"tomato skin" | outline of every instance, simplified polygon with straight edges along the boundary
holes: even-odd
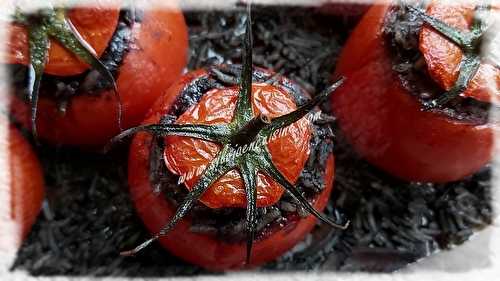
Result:
[[[204,234],[190,232],[189,228],[191,224],[190,218],[186,217],[166,236],[160,239],[161,245],[177,256],[189,262],[214,271],[221,271],[245,267],[246,254],[246,241],[239,243],[231,244],[216,239],[212,236]],[[129,157],[129,182],[131,195],[138,213],[151,233],[156,233],[174,214],[175,208],[161,196],[154,193],[153,188],[150,183],[149,168],[149,149],[152,139],[148,133],[137,133],[132,142]],[[290,249],[305,237],[314,227],[316,220],[312,215],[293,223],[282,229],[274,232],[253,244],[251,263],[247,267],[254,267],[275,259]],[[181,91],[187,83],[206,73],[203,69],[186,74],[165,93],[156,103],[143,124],[150,124],[157,123],[163,115],[167,113]],[[334,174],[334,158],[332,154],[328,159],[325,172],[325,188],[313,204],[318,211],[324,209],[327,203],[333,186]]]
[[[220,149],[219,144],[189,137],[169,136],[165,138],[166,147],[164,153],[164,158],[166,165],[171,172],[177,175],[182,175],[186,187],[191,191],[199,179],[203,170],[213,161]],[[310,122],[304,118],[285,128],[287,134],[276,134],[266,143],[276,167],[290,183],[295,183],[299,177],[309,157],[311,136],[312,132]],[[233,118],[239,90],[238,86],[221,89],[214,89],[204,94],[200,101],[177,118],[176,123],[189,124],[229,124]],[[210,208],[246,208],[247,204],[245,188],[239,172],[235,168],[215,181],[199,200]],[[289,113],[297,108],[293,96],[285,90],[275,86],[261,83],[252,83],[252,101],[254,115],[263,114],[270,118],[274,118]],[[280,199],[284,191],[283,187],[270,177],[262,173],[258,173],[256,181],[257,199],[256,203],[257,207],[264,207],[276,204]]]
[[[145,114],[151,105],[180,75],[187,62],[187,54],[188,40],[187,27],[181,11],[173,9],[167,10],[145,10],[142,22],[134,23],[132,31],[131,47],[118,70],[117,87],[123,106],[122,112],[123,116],[122,128],[131,127],[141,122]],[[96,148],[106,144],[108,140],[119,132],[117,102],[111,89],[96,94],[88,95],[84,94],[72,97],[64,114],[58,110],[56,101],[49,97],[40,97],[38,108],[37,126],[39,137],[52,143]],[[11,109],[25,124],[29,124],[30,115],[28,105],[17,98],[13,98]]]
[[[428,25],[424,25],[420,34],[420,49],[424,57],[428,64],[428,70],[432,79],[448,91],[454,86],[459,74],[459,67],[463,54],[459,47],[456,46]],[[486,102],[497,102],[500,95],[500,70],[491,64],[482,62],[476,74],[470,82],[468,88],[462,95]],[[469,31],[474,16],[475,3],[463,3],[460,5],[451,5],[434,0],[427,9],[427,14],[437,18],[460,30]],[[493,6],[491,11],[498,11],[500,6]]]
[[[98,57],[104,52],[112,36],[117,25],[120,11],[118,7],[120,0],[113,0],[101,3],[97,2],[91,7],[81,7],[68,10],[67,16],[85,41],[92,47]],[[50,40],[50,47],[47,62],[44,69],[45,73],[61,76],[69,76],[79,74],[87,70],[89,66],[72,53],[67,50],[55,40]],[[8,51],[6,57],[7,61],[12,64],[14,63],[28,65],[30,60],[29,57],[29,47],[27,31],[25,27],[15,24],[10,24],[9,27],[10,40],[7,44]]]
[[[8,171],[10,175],[10,215],[8,216],[16,225],[18,233],[9,233],[9,234],[14,244],[5,245],[5,247],[19,246],[28,234],[40,210],[44,196],[44,180],[41,166],[35,153],[30,145],[15,127],[10,126],[8,130],[7,144],[6,144],[8,159]]]
[[[389,9],[390,5],[374,5],[367,13],[353,32],[344,48],[335,73],[347,77],[346,81],[332,97],[332,105],[342,130],[356,151],[374,165],[401,179],[412,181],[443,182],[458,180],[474,173],[491,160],[493,145],[493,132],[499,127],[495,124],[473,125],[453,120],[441,114],[422,111],[420,103],[404,88],[398,76],[392,69],[392,62],[382,31],[385,15]]]

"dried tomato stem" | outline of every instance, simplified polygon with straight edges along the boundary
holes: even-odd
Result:
[[[257,226],[257,205],[256,207],[257,197],[256,182],[255,165],[251,161],[242,162],[239,166],[239,170],[242,178],[244,182],[245,189],[247,202],[246,217],[247,243],[246,262],[248,264],[250,263],[251,255],[252,248],[255,237],[255,233]]]
[[[424,109],[428,110],[441,107],[460,95],[466,91],[470,82],[478,72],[481,62],[486,59],[480,47],[484,36],[487,32],[489,28],[484,13],[491,10],[491,6],[487,0],[482,4],[476,7],[473,21],[470,31],[466,32],[459,30],[432,16],[428,15],[423,11],[408,4],[407,8],[421,18],[428,24],[438,32],[444,36],[462,50],[463,54],[459,69],[459,74],[455,83],[451,89],[438,98],[424,104]]]
[[[222,147],[215,159],[211,162],[198,181],[177,209],[173,218],[151,239],[138,246],[134,250],[123,252],[124,255],[133,255],[169,232],[188,212],[208,187],[220,177],[233,169],[238,169],[244,182],[247,204],[246,218],[247,244],[246,261],[249,265],[256,228],[257,195],[256,182],[257,173],[261,171],[269,175],[279,183],[311,214],[331,226],[342,229],[346,229],[349,223],[337,224],[315,209],[281,173],[273,164],[271,155],[267,147],[267,140],[275,131],[292,124],[302,118],[322,101],[329,97],[343,82],[344,78],[340,79],[312,100],[291,113],[271,120],[262,114],[253,118],[252,103],[252,35],[250,12],[246,22],[246,33],[244,41],[243,64],[240,80],[240,90],[233,119],[229,125],[225,126],[179,124],[161,125],[148,125],[130,129],[114,138],[113,142],[140,131],[145,131],[158,136],[177,135],[194,137],[220,143]]]
[[[30,65],[33,69],[32,73],[33,77],[29,79],[34,82],[28,84],[28,95],[31,106],[32,115],[31,119],[33,134],[36,139],[37,134],[36,131],[37,103],[39,94],[39,90],[50,46],[49,37],[57,40],[62,46],[95,69],[110,83],[113,89],[116,100],[117,98],[118,125],[121,131],[122,111],[122,105],[120,97],[117,90],[115,79],[111,73],[97,57],[96,53],[88,43],[86,42],[66,16],[66,10],[62,8],[48,8],[35,15],[25,15],[17,8],[14,17],[14,21],[27,27],[29,38]]]
[[[478,71],[481,61],[477,56],[473,56],[465,54],[461,62],[460,67],[461,71],[459,73],[458,79],[452,88],[448,91],[437,98],[423,105],[425,109],[431,109],[446,104],[456,97],[462,93],[467,89],[468,85],[473,78],[475,73]]]
[[[270,176],[284,187],[290,194],[296,200],[311,214],[315,216],[316,218],[332,227],[337,228],[344,230],[348,228],[350,221],[347,221],[341,224],[333,221],[325,215],[317,211],[303,196],[279,171],[275,166],[270,157],[269,158],[269,153],[262,153],[260,157],[258,162],[259,170],[264,172]]]
[[[248,239],[252,238],[252,242],[247,241],[247,262],[250,257],[255,228],[255,199],[256,187],[254,183],[257,173],[261,171],[269,175],[279,183],[309,212],[320,220],[336,228],[344,229],[348,227],[349,222],[341,224],[334,222],[315,209],[281,173],[273,164],[270,153],[267,148],[266,138],[275,131],[267,129],[273,124],[260,115],[244,125],[242,132],[250,132],[254,140],[250,141],[243,136],[249,136],[249,133],[232,133],[228,126],[215,125],[172,124],[166,125],[146,125],[127,130],[113,139],[114,143],[132,134],[143,131],[151,133],[157,136],[167,136],[171,135],[188,136],[221,143],[223,147],[198,181],[195,186],[188,194],[177,210],[173,218],[151,239],[138,246],[134,250],[123,252],[124,255],[132,255],[138,252],[154,241],[165,235],[184,217],[207,188],[220,177],[233,169],[239,169],[245,184],[247,199],[247,228],[249,232]],[[310,102],[288,115],[283,122],[276,123],[274,128],[278,130],[282,128],[276,125],[288,126],[302,117],[317,104],[329,96],[343,82],[342,78]],[[240,135],[243,140],[242,143],[236,144],[229,141]]]
[[[253,115],[252,108],[252,84],[253,62],[252,58],[253,54],[253,43],[251,21],[251,13],[249,9],[246,21],[246,28],[245,37],[243,41],[244,48],[243,49],[243,67],[240,80],[241,82],[235,114],[234,122],[239,123],[247,122],[251,119]]]
[[[256,137],[260,132],[263,128],[271,124],[271,119],[265,115],[262,114],[252,119],[242,128],[231,138],[231,144],[234,146],[241,146],[246,145],[254,141]]]
[[[459,47],[462,48],[469,49],[471,44],[472,39],[471,35],[467,33],[452,27],[440,20],[432,16],[428,15],[423,11],[410,5],[407,5],[409,10],[417,15],[421,18],[428,24],[437,31],[443,35]]]
[[[125,251],[120,254],[128,256],[134,255],[155,241],[164,236],[177,225],[177,224],[191,209],[195,203],[210,185],[233,168],[234,164],[223,160],[223,159],[228,152],[227,149],[223,149],[214,160],[209,165],[202,176],[193,188],[187,195],[183,201],[177,209],[175,214],[161,230],[150,239],[130,251]]]
[[[342,85],[346,78],[341,77],[331,85],[317,95],[311,100],[294,111],[290,113],[273,119],[271,123],[265,130],[265,134],[269,135],[278,129],[286,127],[296,122],[312,111],[318,105],[329,97],[336,89]]]
[[[148,132],[156,136],[161,136],[176,135],[197,138],[208,141],[225,143],[230,137],[230,131],[228,126],[222,125],[206,125],[198,124],[200,125],[188,124],[154,124],[150,125],[145,125],[132,128],[126,130],[114,137],[112,139],[104,149],[104,152],[109,151],[114,144],[119,142],[126,138],[139,132]]]
[[[37,129],[36,124],[39,90],[44,69],[44,66],[47,60],[48,54],[48,48],[44,47],[40,47],[39,43],[47,47],[49,44],[49,39],[46,33],[46,28],[41,25],[28,29],[30,57],[31,65],[29,66],[28,77],[29,82],[28,93],[28,98],[31,105],[31,115],[32,133],[34,138],[37,139]]]

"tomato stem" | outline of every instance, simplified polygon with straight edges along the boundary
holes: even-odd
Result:
[[[122,115],[122,102],[117,90],[115,79],[111,73],[98,58],[94,49],[86,42],[73,25],[66,14],[66,9],[60,8],[48,8],[41,10],[38,14],[28,15],[23,13],[17,8],[13,16],[13,20],[17,23],[26,26],[28,31],[30,60],[30,72],[33,76],[29,78],[28,95],[32,114],[31,119],[33,136],[37,139],[36,123],[38,100],[40,85],[47,60],[50,44],[49,38],[55,39],[66,49],[88,64],[106,79],[111,84],[115,97],[117,100],[118,124],[121,131]]]
[[[180,204],[171,220],[156,234],[150,239],[130,251],[121,252],[124,255],[134,255],[146,247],[154,241],[164,236],[190,211],[194,204],[208,188],[213,183],[219,178],[228,172],[234,167],[234,157],[228,157],[230,148],[226,145],[218,154],[216,158],[208,165],[202,176]],[[232,159],[233,161],[227,161],[227,159]]]
[[[309,212],[320,220],[333,227],[344,229],[348,228],[349,222],[338,224],[316,210],[281,173],[273,164],[270,153],[267,148],[267,140],[274,132],[292,124],[304,116],[324,99],[330,96],[333,91],[341,85],[344,80],[340,79],[312,100],[300,107],[295,111],[271,121],[261,116],[254,118],[242,126],[242,130],[235,132],[225,125],[164,124],[142,126],[126,130],[112,140],[112,144],[130,135],[143,131],[162,137],[174,135],[181,136],[187,136],[220,143],[222,148],[215,158],[209,165],[193,188],[179,206],[173,218],[151,239],[138,246],[134,250],[123,252],[124,255],[135,254],[154,241],[167,234],[188,212],[209,186],[220,177],[233,169],[238,169],[244,181],[247,198],[247,228],[248,232],[247,251],[247,256],[249,260],[254,236],[254,225],[255,215],[253,210],[256,209],[253,195],[256,191],[256,187],[253,183],[253,179],[260,171],[272,177],[279,183]]]
[[[276,167],[272,161],[271,157],[269,157],[270,153],[268,152],[260,154],[258,164],[259,168],[270,176],[284,187],[292,196],[296,200],[310,213],[320,220],[334,228],[338,228],[343,230],[347,229],[350,223],[349,221],[339,224],[330,219],[326,216],[315,209],[303,196],[281,173]],[[267,146],[263,148],[267,151]]]
[[[230,138],[230,131],[228,125],[206,125],[200,124],[196,125],[192,124],[154,124],[150,125],[145,125],[131,128],[124,131],[112,138],[110,142],[105,147],[102,151],[108,152],[114,144],[120,142],[126,138],[139,132],[147,132],[157,136],[161,136],[176,135],[180,136],[191,137],[214,142],[227,143]]]
[[[428,24],[441,34],[445,36],[449,40],[459,47],[463,49],[469,49],[471,45],[472,38],[471,34],[462,31],[450,26],[442,21],[432,16],[428,15],[423,11],[410,5],[409,4],[408,9],[417,15],[421,18]]]
[[[244,183],[247,202],[246,219],[247,242],[246,263],[250,263],[252,246],[255,238],[256,225],[257,195],[256,179],[259,172],[263,172],[277,181],[312,215],[331,226],[341,229],[346,229],[350,222],[337,223],[315,209],[308,201],[281,173],[273,164],[271,155],[267,147],[268,140],[276,132],[298,121],[311,111],[321,102],[328,98],[343,82],[345,78],[341,78],[313,99],[289,114],[270,120],[265,114],[253,118],[252,101],[252,80],[253,76],[252,57],[252,39],[251,16],[249,11],[246,23],[246,31],[243,46],[243,68],[240,74],[240,89],[233,119],[229,125],[160,124],[156,125],[147,125],[134,128],[125,131],[113,139],[111,144],[139,131],[145,131],[160,137],[171,135],[187,136],[220,143],[222,148],[205,170],[193,188],[178,207],[172,219],[156,234],[151,238],[131,251],[122,252],[123,255],[133,255],[168,233],[189,211],[208,188],[214,182],[231,170],[237,169],[240,173]],[[216,76],[217,72],[212,71]]]
[[[296,122],[312,111],[318,105],[325,100],[339,87],[344,83],[345,79],[344,77],[341,77],[331,85],[324,90],[319,94],[315,96],[312,100],[303,105],[296,110],[290,113],[273,119],[269,125],[264,130],[264,134],[270,135],[281,128],[284,128]]]
[[[491,26],[487,23],[485,13],[491,11],[491,4],[485,0],[482,4],[477,6],[475,10],[473,22],[469,31],[461,31],[434,17],[426,14],[424,11],[407,4],[407,8],[421,18],[424,22],[428,24],[438,32],[452,42],[463,51],[463,55],[459,67],[459,74],[457,79],[451,89],[437,98],[424,104],[424,109],[429,110],[434,108],[438,108],[443,106],[466,91],[470,82],[478,72],[481,62],[486,59],[481,49],[481,46],[484,36],[488,31]]]
[[[481,60],[476,56],[472,56],[464,53],[464,57],[461,62],[460,67],[461,71],[459,73],[458,79],[454,85],[449,91],[435,99],[429,102],[424,104],[424,109],[431,109],[446,104],[466,90],[468,85],[473,78],[475,74],[478,70],[481,63]]]
[[[268,116],[264,115],[259,115],[252,119],[241,129],[237,133],[232,136],[231,141],[232,146],[238,146],[247,145],[255,140],[255,139],[262,129],[271,124],[271,120]]]
[[[243,67],[240,80],[240,89],[237,102],[234,121],[236,123],[240,123],[247,122],[253,117],[252,106],[252,72],[253,74],[252,66],[253,62],[252,58],[253,54],[253,40],[252,35],[251,16],[251,12],[248,8],[246,23],[246,27],[245,36],[243,42],[244,47],[243,50]]]
[[[43,26],[36,26],[28,30],[29,41],[30,59],[31,63],[29,67],[28,76],[29,83],[28,98],[31,105],[31,113],[32,133],[34,138],[37,139],[37,130],[36,125],[37,109],[38,99],[40,86],[44,68],[48,55],[48,47],[44,47],[49,45],[49,39],[46,32],[46,28]]]
[[[477,38],[481,37],[484,33],[487,33],[488,29],[492,27],[493,25],[486,20],[485,19],[489,17],[489,13],[492,7],[490,1],[485,1],[480,5],[476,7],[472,25],[472,32]]]
[[[242,177],[244,183],[246,196],[247,200],[246,219],[247,241],[246,263],[249,264],[250,262],[252,248],[255,237],[255,233],[257,226],[257,208],[256,204],[257,200],[257,191],[256,187],[257,183],[256,176],[255,172],[256,168],[254,163],[250,161],[245,161],[247,162],[242,162],[239,166],[239,170]]]

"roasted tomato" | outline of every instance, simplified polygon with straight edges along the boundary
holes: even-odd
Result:
[[[177,136],[170,136],[165,140],[166,144],[164,159],[169,170],[180,176],[188,189],[192,190],[199,179],[201,174],[220,151],[220,145],[215,143],[193,138]],[[276,166],[289,182],[296,182],[309,156],[309,148],[311,136],[311,129],[306,119],[302,119],[286,128],[289,132],[288,137],[274,137],[269,140],[268,147]],[[229,124],[233,118],[239,89],[235,87],[222,89],[215,89],[206,93],[197,104],[177,118],[176,124]],[[217,208],[246,207],[246,196],[243,182],[237,170],[232,170],[212,184],[211,188],[206,191],[200,199],[205,205],[211,208]],[[293,97],[276,87],[265,84],[253,84],[252,89],[253,97],[252,104],[254,115],[262,114],[270,118],[274,118],[291,112],[297,108]],[[269,176],[259,172],[257,179],[257,207],[265,207],[275,204],[281,197],[284,190],[280,185]]]
[[[118,23],[119,15],[119,1],[114,0],[107,3],[114,6],[107,8],[97,5],[93,7],[73,9],[67,12],[67,17],[85,41],[91,45],[97,56],[101,56],[107,47],[115,30]],[[69,76],[81,73],[89,68],[89,65],[79,59],[78,56],[68,50],[56,40],[51,40],[47,59],[45,67],[45,73],[62,76]],[[10,39],[7,43],[7,53],[6,58],[8,63],[17,64],[30,65],[31,61],[29,47],[29,37],[27,28],[21,24],[15,22],[7,27],[9,28]]]
[[[175,8],[139,11],[135,9],[120,10],[118,4],[116,8],[105,6],[95,6],[91,8],[80,7],[42,11],[40,15],[18,15],[19,20],[11,25],[11,38],[8,49],[7,62],[19,64],[32,64],[32,68],[28,67],[20,82],[14,85],[18,93],[13,99],[11,109],[16,117],[29,125],[31,117],[40,137],[52,143],[92,147],[103,145],[122,128],[134,126],[141,122],[146,112],[164,89],[169,87],[181,74],[187,60],[187,49],[188,41],[187,28],[181,11]],[[28,98],[19,98],[26,92],[22,87],[31,76],[30,69],[34,72],[34,86]],[[33,52],[27,51],[30,45],[37,46]],[[40,32],[40,27],[45,27],[46,33]],[[26,100],[31,101],[31,113],[29,104]],[[41,96],[37,102],[38,91]],[[34,61],[43,62],[34,65]],[[43,47],[48,48],[44,54]],[[37,81],[40,86],[37,92]]]
[[[492,159],[493,135],[498,128],[498,123],[488,119],[488,113],[492,105],[486,102],[498,95],[498,82],[500,77],[498,67],[490,65],[481,50],[481,42],[485,32],[482,20],[478,17],[472,22],[475,11],[473,7],[456,5],[448,6],[434,2],[427,9],[409,6],[373,5],[350,36],[338,63],[336,74],[348,77],[347,81],[332,98],[333,108],[345,137],[359,154],[375,165],[395,176],[410,181],[443,182],[458,180],[473,174]],[[486,91],[483,69],[495,69],[487,74],[493,85]],[[474,33],[475,39],[457,45],[456,33],[462,38]]]
[[[7,200],[11,207],[6,209],[11,213],[3,215],[2,224],[10,227],[1,228],[10,231],[2,240],[0,247],[4,247],[8,249],[14,246],[19,246],[30,230],[40,210],[44,196],[44,183],[42,170],[37,157],[30,145],[16,128],[10,126],[5,131],[7,135],[2,143],[5,149],[5,158],[8,162],[3,170],[6,174],[8,187],[1,189],[10,191],[6,197],[1,196],[3,200]],[[3,129],[7,123],[4,118],[0,121]]]
[[[334,156],[328,151],[319,161],[312,164],[313,169],[320,169],[318,190],[312,192],[301,186],[294,187],[292,183],[298,182],[301,174],[312,167],[304,168],[312,151],[317,151],[317,147],[310,147],[313,132],[318,133],[316,127],[305,115],[330,93],[332,88],[306,104],[307,95],[303,90],[288,79],[260,69],[253,71],[253,84],[251,78],[252,71],[234,66],[221,66],[208,70],[199,70],[187,74],[171,87],[155,104],[142,126],[124,132],[119,138],[140,131],[133,139],[129,159],[129,181],[131,195],[139,214],[150,231],[156,234],[153,239],[124,254],[134,254],[156,239],[171,252],[189,262],[216,271],[256,266],[277,258],[304,238],[316,223],[316,217],[297,213],[299,206],[329,224],[345,229],[317,211],[325,207],[332,189],[334,174]],[[279,208],[287,196],[294,199],[297,209],[285,211]],[[227,85],[237,80],[240,72],[248,74],[241,87]],[[269,222],[261,212],[282,212]],[[332,140],[324,139],[313,146],[326,145]],[[212,231],[196,231],[200,226],[200,220],[203,227]],[[183,218],[191,208],[193,213]],[[170,183],[164,181],[171,177]],[[236,78],[227,78],[234,74]],[[297,102],[303,103],[299,108]]]

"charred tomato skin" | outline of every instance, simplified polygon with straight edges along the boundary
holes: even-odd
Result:
[[[12,234],[15,246],[19,246],[26,237],[35,221],[40,210],[45,195],[44,188],[44,181],[42,169],[39,161],[29,142],[24,137],[15,127],[9,126],[7,133],[7,144],[8,168],[10,179],[10,215],[9,217],[17,229],[17,233]],[[11,247],[14,245],[6,245]]]
[[[229,243],[222,241],[211,235],[190,232],[191,221],[189,217],[182,220],[165,236],[159,239],[161,245],[177,256],[189,262],[214,271],[220,271],[257,266],[273,260],[283,254],[304,238],[316,224],[316,218],[311,215],[306,218],[293,220],[286,227],[265,234],[262,238],[254,242],[252,250],[252,255],[250,264],[245,265],[246,257],[246,240],[239,243]],[[137,212],[151,233],[157,233],[160,229],[173,215],[176,208],[162,196],[154,192],[150,182],[149,160],[152,137],[146,133],[138,133],[132,141],[129,157],[128,176],[131,196],[134,202]],[[198,70],[187,74],[171,86],[167,92],[156,102],[143,124],[157,124],[162,117],[167,114],[180,93],[188,83],[206,74],[206,70]],[[324,172],[325,188],[318,196],[313,205],[318,211],[325,208],[333,187],[334,175],[334,158],[332,154],[327,161]]]
[[[349,77],[344,85],[332,96],[332,106],[340,126],[346,138],[358,153],[376,166],[395,176],[408,181],[447,182],[461,179],[474,173],[490,161],[492,157],[493,135],[497,127],[493,124],[476,125],[452,119],[442,114],[423,110],[420,102],[405,88],[393,67],[391,56],[383,32],[385,17],[391,7],[390,5],[373,5],[355,29],[348,40],[340,57],[335,74]]]
[[[187,28],[182,11],[172,8],[167,10],[145,10],[141,22],[134,23],[131,30],[132,36],[129,49],[117,71],[118,75],[116,79],[117,87],[122,103],[122,127],[126,128],[134,126],[141,122],[146,112],[154,102],[181,74],[187,62],[188,35]],[[65,112],[61,113],[55,100],[50,97],[41,96],[38,105],[37,129],[39,137],[51,143],[87,147],[99,147],[107,143],[108,140],[119,132],[118,111],[117,101],[112,90],[102,90],[101,92],[89,94],[83,93],[71,98]],[[26,124],[29,124],[30,113],[29,105],[17,98],[12,98],[11,111]]]

